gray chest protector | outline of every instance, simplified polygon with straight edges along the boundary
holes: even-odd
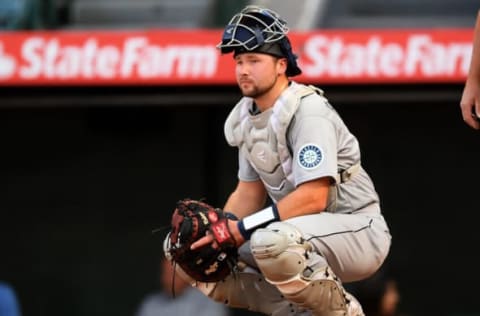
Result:
[[[253,100],[246,97],[242,98],[232,111],[226,121],[225,126],[225,133],[227,141],[231,146],[236,146],[249,161],[262,180],[271,198],[276,202],[294,189],[294,178],[292,172],[292,156],[289,149],[287,138],[287,132],[289,125],[303,98],[314,93],[323,94],[321,90],[312,86],[306,86],[292,82],[288,89],[283,92],[272,108],[257,115],[252,115],[249,111],[252,107]]]

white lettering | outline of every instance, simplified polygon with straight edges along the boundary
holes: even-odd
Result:
[[[37,36],[32,36],[24,41],[21,51],[21,59],[17,61],[12,57],[2,57],[1,62],[6,65],[4,77],[11,76],[16,70],[21,79],[123,79],[134,78],[145,79],[166,78],[181,79],[212,78],[218,71],[218,53],[214,45],[160,45],[150,42],[151,38],[140,36],[130,37],[117,44],[101,44],[95,37],[89,37],[79,43],[66,45],[62,43],[62,37],[45,38]],[[461,42],[448,42],[436,41],[432,34],[412,34],[405,39],[390,41],[377,34],[360,40],[346,40],[338,35],[330,36],[323,34],[312,35],[306,39],[300,61],[304,75],[308,77],[355,78],[386,78],[442,77],[467,75],[471,53],[471,43]]]
[[[389,77],[394,77],[400,75],[402,70],[401,67],[402,62],[404,59],[404,54],[403,50],[401,46],[397,44],[387,44],[384,48],[384,52],[379,57],[379,61],[378,65],[379,69],[379,72]]]
[[[95,73],[101,78],[114,78],[116,74],[118,67],[117,67],[120,62],[120,52],[116,47],[112,46],[105,46],[99,50],[97,56],[96,61],[94,64]]]
[[[202,75],[209,77],[213,75],[216,69],[216,59],[217,53],[215,48],[211,46],[206,46],[196,47],[188,46],[183,48],[177,53],[178,63],[178,75],[181,77],[192,77],[196,78]]]
[[[42,49],[45,41],[41,38],[34,37],[27,40],[24,44],[22,48],[22,56],[27,64],[22,66],[19,71],[20,76],[26,79],[31,79],[39,76],[42,70],[43,63],[42,60]]]
[[[367,75],[373,77],[377,76],[381,74],[381,66],[378,61],[381,57],[382,47],[381,39],[377,37],[372,37],[367,43],[364,63],[366,64],[366,71]]]
[[[102,49],[98,53],[98,57],[97,56],[98,46],[96,39],[88,39],[84,46],[83,53],[82,74],[85,78],[90,78],[94,77],[95,73],[95,60],[96,58],[100,59]],[[110,46],[106,46],[107,49],[112,47],[118,51],[117,47]]]
[[[326,72],[327,68],[327,57],[326,52],[329,41],[327,37],[321,36],[313,36],[307,40],[304,47],[306,56],[309,60],[313,61],[313,64],[303,63],[302,64],[303,73],[309,76],[315,76],[320,75]]]
[[[45,48],[44,53],[43,68],[44,66],[44,74],[47,78],[51,78],[55,77],[55,63],[59,53],[59,45],[58,40],[54,39],[53,39],[49,41],[48,41]]]
[[[110,79],[118,77],[128,78],[137,76],[141,78],[155,78],[168,77],[187,78],[212,77],[216,73],[218,61],[218,54],[214,46],[174,45],[160,46],[150,44],[147,38],[137,37],[126,39],[123,46],[119,47],[111,45],[100,46],[95,39],[89,38],[81,45],[62,45],[58,38],[47,39],[33,37],[24,42],[22,49],[22,55],[24,62],[20,69],[20,76],[26,79],[33,79],[43,77],[52,79],[57,78],[63,79],[78,78],[95,78]]]
[[[338,74],[342,74],[347,77],[356,77],[360,75],[365,72],[365,68],[366,66],[365,62],[366,52],[364,47],[358,44],[350,44],[343,55],[342,53],[339,70],[334,73]]]
[[[13,56],[6,53],[3,48],[3,42],[0,41],[0,80],[5,79],[12,77],[15,71],[16,67],[16,62],[14,57]]]
[[[121,77],[130,77],[132,74],[133,68],[138,61],[142,60],[139,50],[146,45],[147,41],[145,38],[131,38],[126,40],[124,47],[124,54],[121,67]]]
[[[418,36],[412,36],[409,40],[406,47],[407,53],[406,57],[404,70],[407,75],[414,75],[416,71],[419,64],[422,64],[424,53],[425,53],[423,49],[425,44],[428,40],[428,36],[424,35]]]
[[[338,78],[391,77],[390,78],[401,76],[406,77],[424,76],[428,77],[437,76],[444,76],[467,75],[471,53],[471,44],[461,43],[448,43],[434,42],[431,36],[427,34],[416,34],[409,37],[405,45],[394,42],[384,42],[377,36],[372,36],[363,43],[354,42],[345,43],[343,39],[336,36],[331,38],[323,35],[315,35],[306,40],[304,47],[304,56],[302,56],[301,65],[306,76],[315,77],[327,76]]]
[[[57,54],[57,61],[54,65],[50,66],[52,69],[52,76],[57,77],[64,79],[73,78],[77,76],[81,69],[82,57],[81,52],[77,47],[69,46],[63,48],[59,54]]]

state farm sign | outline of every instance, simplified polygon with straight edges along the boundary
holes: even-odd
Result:
[[[214,76],[217,65],[217,53],[214,47],[210,46],[180,45],[169,45],[164,47],[157,45],[152,45],[146,37],[134,37],[125,39],[121,46],[109,45],[100,46],[96,38],[88,38],[79,45],[68,45],[62,46],[58,38],[48,39],[33,37],[26,40],[23,44],[21,54],[23,62],[19,69],[20,78],[29,79],[41,77],[66,79],[83,78],[125,78],[136,77],[145,79],[149,78],[164,77],[192,78],[203,77],[207,78]]]
[[[127,84],[131,85],[152,84],[235,84],[234,64],[231,56],[221,56],[215,46],[220,38],[221,30],[179,31],[160,31],[136,32],[132,31],[122,32],[12,32],[0,33],[0,85],[70,85]],[[315,83],[421,82],[456,82],[464,80],[469,66],[473,30],[398,31],[337,31],[331,30],[305,33],[292,33],[290,37],[295,51],[298,55],[303,74],[296,80]]]
[[[134,84],[146,81],[175,84],[184,79],[188,81],[202,80],[214,77],[217,71],[219,54],[212,43],[217,37],[204,33],[196,40],[186,42],[184,39],[174,40],[177,36],[189,36],[180,32],[175,34],[170,32],[146,33],[142,34],[113,32],[114,33],[103,32],[93,33],[73,32],[69,33],[7,33],[0,37],[0,83],[23,84],[44,84],[49,83],[70,84],[98,84],[104,83],[115,84],[124,82]]]
[[[326,81],[359,81],[369,82],[376,81],[386,82],[437,81],[463,81],[468,71],[472,46],[471,41],[472,35],[471,31],[462,31],[445,30],[432,32],[406,31],[374,32],[358,31],[353,34],[329,32],[328,34],[310,34],[303,43],[302,68],[306,78],[330,78]]]

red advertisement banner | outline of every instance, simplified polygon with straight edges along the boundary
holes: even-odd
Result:
[[[62,31],[40,32],[0,32],[0,86],[17,85],[200,85],[235,84],[233,59],[231,55],[222,56],[216,48],[221,36],[222,30],[150,30],[146,31]],[[316,84],[420,83],[430,83],[439,82],[452,83],[464,81],[468,70],[472,47],[473,29],[417,29],[373,30],[322,30],[307,32],[292,32],[289,36],[303,72],[296,80]]]

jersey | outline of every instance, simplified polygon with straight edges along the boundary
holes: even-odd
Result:
[[[261,179],[271,199],[276,202],[291,192],[302,183],[324,177],[330,177],[333,184],[326,212],[351,213],[380,201],[371,179],[361,165],[354,176],[346,182],[338,181],[338,174],[354,165],[360,165],[361,155],[358,140],[349,130],[339,115],[322,94],[321,90],[300,84],[292,81],[289,86],[279,97],[273,107],[256,115],[252,110],[254,106],[253,99],[245,97],[240,100],[230,114],[225,124],[225,133],[228,143],[239,148],[239,163],[238,178],[243,181],[254,181]],[[373,208],[378,212],[380,208]]]

